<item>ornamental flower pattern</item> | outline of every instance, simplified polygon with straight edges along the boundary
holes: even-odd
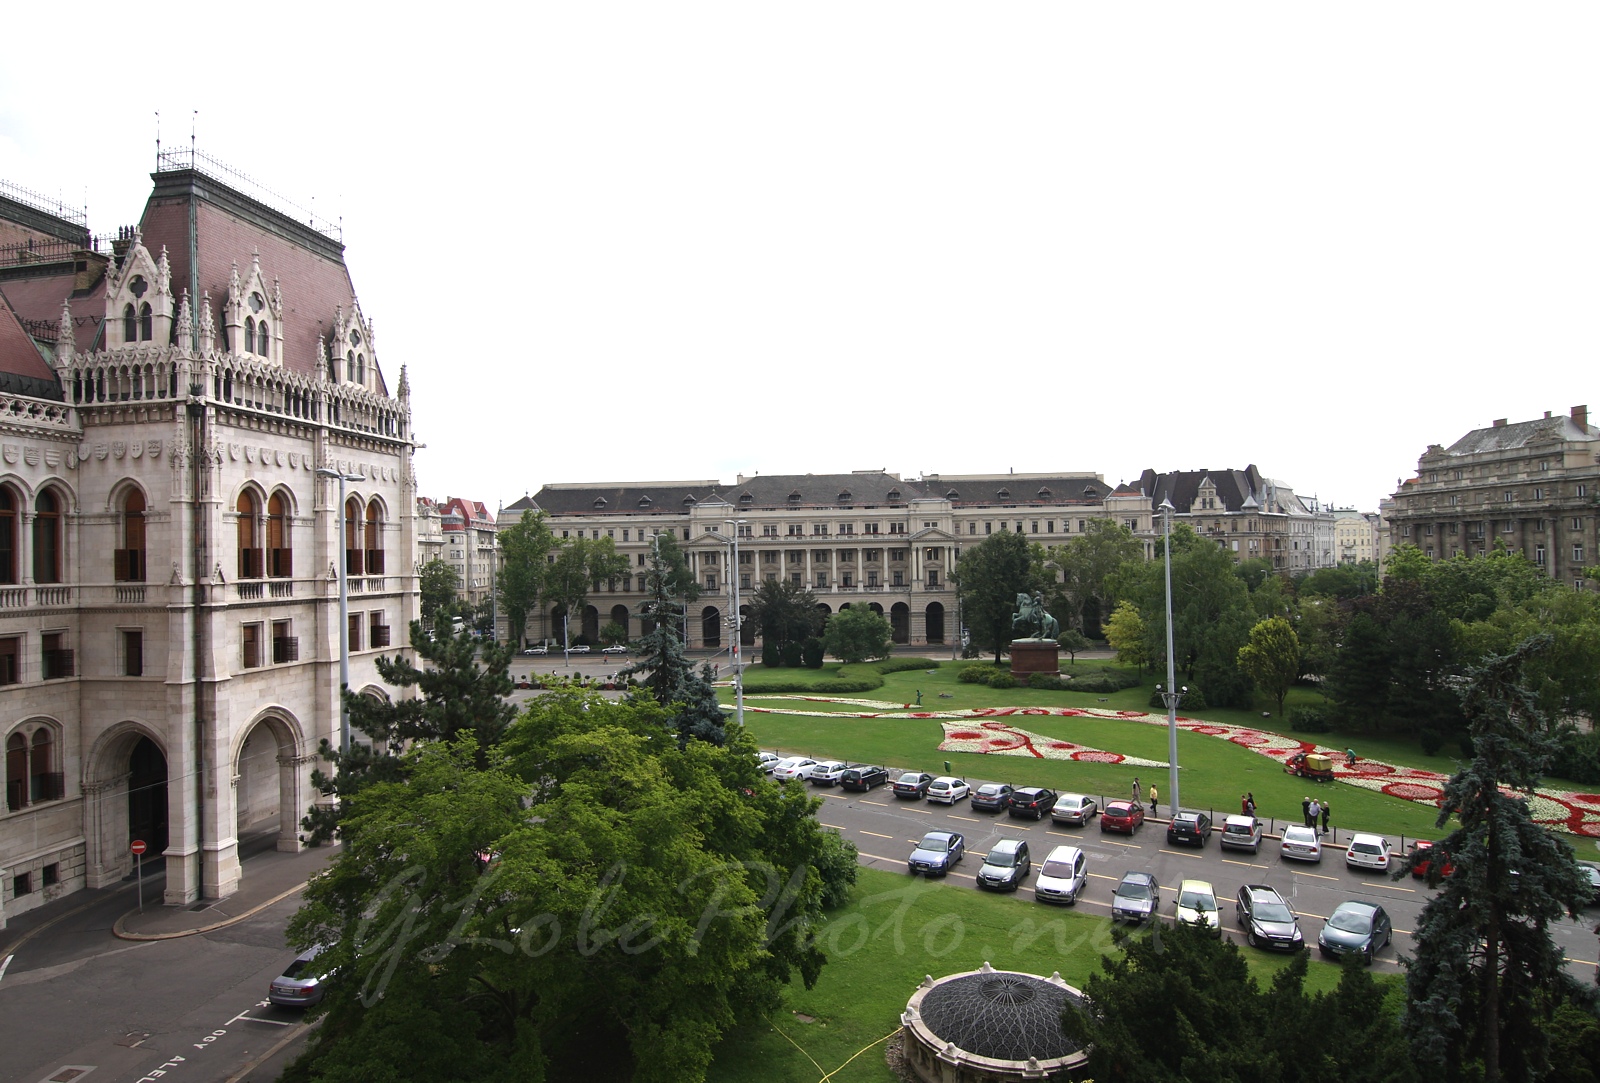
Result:
[[[880,719],[910,718],[940,720],[945,734],[938,750],[1163,767],[1165,762],[1125,756],[1021,730],[1002,720],[1020,717],[1088,718],[1166,726],[1167,717],[1139,711],[1119,711],[1089,708],[1007,707],[921,712],[911,705],[812,696],[773,696],[760,698],[832,703],[881,709],[844,712],[745,706],[747,711],[786,715]],[[1352,766],[1341,750],[1250,727],[1234,726],[1179,716],[1176,724],[1185,731],[1220,738],[1281,763],[1296,752],[1321,753],[1333,761],[1334,781],[1437,807],[1448,775],[1359,757]],[[1600,838],[1600,793],[1540,790],[1526,796],[1533,821],[1581,836]]]

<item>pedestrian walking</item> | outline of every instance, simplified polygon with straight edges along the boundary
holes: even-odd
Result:
[[[1329,832],[1330,814],[1330,806],[1325,800],[1321,807],[1321,833],[1326,836]]]
[[[1149,788],[1149,792],[1150,812],[1152,816],[1157,815],[1158,797],[1158,791],[1156,785],[1152,784]]]
[[[1248,797],[1242,794],[1241,797],[1241,814],[1248,815],[1250,811]]]
[[[1248,792],[1246,796],[1246,805],[1245,810],[1246,814],[1254,817],[1257,807],[1253,796],[1253,792]]]
[[[1313,799],[1309,802],[1308,811],[1308,825],[1315,830],[1318,826],[1318,822],[1321,811],[1321,807],[1317,799]]]
[[[1131,800],[1133,804],[1137,806],[1141,805],[1142,796],[1140,781],[1137,776],[1133,779],[1131,791]]]
[[[1310,805],[1310,798],[1308,796],[1302,799],[1302,821],[1304,826],[1312,826],[1309,809]]]

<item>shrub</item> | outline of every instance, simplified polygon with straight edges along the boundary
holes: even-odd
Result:
[[[1027,684],[1028,688],[1043,690],[1062,690],[1069,686],[1060,676],[1046,673],[1033,673],[1028,675]]]
[[[787,680],[770,678],[764,676],[752,677],[747,674],[743,687],[746,695],[763,694],[796,693],[840,694],[872,691],[882,686],[881,680],[863,679],[791,679]]]
[[[995,689],[1009,689],[1017,687],[1017,680],[1008,672],[1000,672],[993,675],[988,682],[988,687]]]
[[[782,665],[786,668],[800,668],[803,663],[803,658],[801,644],[794,642],[789,642],[784,645],[782,652]]]
[[[802,662],[807,668],[820,669],[823,664],[825,653],[823,641],[817,637],[811,637],[806,640],[802,647]]]
[[[990,663],[974,663],[964,667],[958,674],[958,680],[962,683],[986,684],[995,676],[1003,672],[996,666]]]
[[[1180,712],[1186,712],[1202,711],[1207,709],[1206,699],[1202,691],[1196,687],[1191,686],[1183,695],[1178,708]],[[1152,692],[1149,702],[1149,707],[1165,712],[1166,705],[1159,692]]]
[[[1287,717],[1291,729],[1297,732],[1314,733],[1329,733],[1333,727],[1332,711],[1326,705],[1309,704],[1294,707],[1289,710]]]
[[[924,670],[938,668],[941,664],[938,660],[923,658],[904,658],[902,659],[888,659],[874,664],[875,668],[882,674],[915,670]]]

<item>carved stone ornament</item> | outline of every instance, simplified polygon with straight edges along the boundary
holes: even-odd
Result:
[[[253,464],[256,462],[257,454],[257,449],[253,446],[245,446],[244,451],[245,457],[247,462]]]
[[[6,463],[14,465],[18,461],[20,453],[20,449],[19,445],[7,443],[0,447],[0,454]]]
[[[39,456],[38,449],[31,447],[25,447],[23,454],[24,461],[29,465],[37,465]],[[107,443],[99,443],[94,446],[94,455],[97,461],[105,461],[110,450]]]
[[[300,453],[292,451],[288,453],[288,464],[291,469],[296,469],[299,467]]]
[[[124,441],[112,441],[112,456],[119,461],[125,458],[127,450],[127,443]]]
[[[229,457],[230,459],[235,461],[238,459],[240,449],[238,443],[229,443],[227,446]]]
[[[142,457],[144,450],[144,444],[138,441],[134,441],[129,448],[129,453],[133,459],[137,460]]]
[[[162,455],[163,443],[160,439],[150,439],[146,441],[146,450],[149,456],[153,458],[158,458]]]
[[[275,464],[281,467],[284,462],[284,453],[280,450],[274,452],[274,458]]]
[[[272,450],[268,448],[259,448],[259,456],[260,460],[263,465],[271,465],[273,456]]]
[[[47,449],[44,454],[44,460],[47,467],[54,468],[60,465],[61,459],[61,452],[57,449]]]

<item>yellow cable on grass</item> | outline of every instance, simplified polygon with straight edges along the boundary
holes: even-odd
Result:
[[[827,1073],[820,1079],[818,1083],[826,1083],[863,1053],[893,1037],[901,1028],[897,1027],[892,1031],[859,1050],[832,1072]]]

